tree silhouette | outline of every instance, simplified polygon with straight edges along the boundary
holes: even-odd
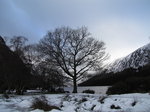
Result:
[[[77,81],[81,80],[83,78],[87,71],[88,71],[94,68],[95,69],[101,67],[102,64],[105,59],[107,59],[107,56],[105,52],[105,46],[104,42],[95,40],[88,31],[86,27],[82,27],[80,28],[74,29],[67,27],[60,27],[62,28],[58,28],[53,31],[47,33],[47,35],[40,41],[39,45],[39,49],[44,55],[45,59],[46,59],[50,62],[48,63],[52,63],[60,68],[72,79],[74,87],[73,92],[76,93],[77,91]]]

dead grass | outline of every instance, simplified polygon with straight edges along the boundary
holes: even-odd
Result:
[[[45,96],[40,96],[42,97],[36,98],[34,99],[31,107],[33,109],[38,109],[46,111],[52,111],[50,110],[54,109],[60,110],[60,108],[56,106],[49,105],[47,100]]]

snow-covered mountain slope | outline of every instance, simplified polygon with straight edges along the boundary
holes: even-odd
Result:
[[[124,70],[125,69],[130,68],[134,68],[136,69],[140,67],[145,65],[150,64],[150,43],[136,50],[132,53],[125,57],[120,59],[118,59],[112,63],[108,66],[108,71],[111,72],[119,72]]]

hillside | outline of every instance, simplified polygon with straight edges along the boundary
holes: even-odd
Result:
[[[27,87],[27,83],[29,83],[29,76],[31,75],[29,70],[25,65],[21,59],[20,60],[19,56],[9,49],[9,47],[7,47],[2,37],[0,37],[0,92],[4,92],[5,89],[9,90],[14,89],[16,89],[17,93],[19,94],[23,93],[19,90],[21,90],[26,87]]]
[[[81,84],[78,85],[83,86],[99,86],[112,85],[120,81],[123,81],[132,77],[149,77],[150,75],[150,44],[148,44],[138,49],[132,53],[125,57],[121,59],[116,60],[115,62],[109,65],[108,69],[109,70],[100,74],[98,74],[90,79],[86,81]]]
[[[150,63],[150,43],[136,50],[127,56],[123,58],[119,59],[118,59],[114,62],[109,65],[107,69],[108,69],[108,72],[119,72],[125,70],[123,69],[132,68],[138,69],[138,68],[148,64]]]

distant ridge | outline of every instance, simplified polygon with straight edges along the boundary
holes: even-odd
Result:
[[[123,58],[121,58],[112,63],[106,67],[108,69],[106,70],[105,70],[101,73],[96,74],[96,75],[89,79],[85,81],[78,85],[81,86],[109,86],[121,81],[130,80],[130,78],[135,77],[140,79],[147,77],[149,80],[150,76],[150,43],[146,45],[143,45],[145,46],[139,48],[130,54]],[[145,83],[144,81],[143,83]]]
[[[107,66],[108,72],[116,72],[114,73],[122,71],[125,69],[130,68],[138,69],[138,68],[148,64],[150,64],[150,42],[149,44],[142,46],[144,47],[139,48],[132,53],[125,57],[120,59],[118,59],[114,62]]]

